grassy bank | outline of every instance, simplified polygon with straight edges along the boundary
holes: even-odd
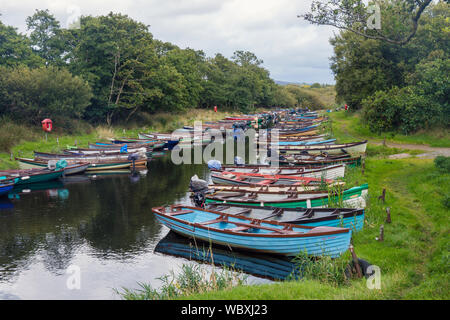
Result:
[[[231,289],[188,296],[187,299],[322,299],[448,299],[450,295],[448,268],[449,264],[448,245],[449,241],[448,226],[448,208],[444,202],[450,190],[450,175],[439,172],[431,160],[405,159],[401,160],[367,159],[365,176],[360,173],[354,173],[354,179],[368,181],[370,195],[369,204],[366,210],[366,218],[364,230],[354,235],[354,246],[358,256],[381,268],[381,289],[368,290],[365,279],[358,279],[344,285],[338,285],[315,279],[310,279],[253,286],[239,286]],[[386,207],[391,207],[392,224],[385,224]],[[381,242],[377,241],[381,224],[385,225],[385,240]],[[385,203],[377,199],[384,187],[387,191]]]
[[[450,238],[448,231],[448,223],[450,183],[450,174],[437,168],[432,160],[410,158],[410,159],[393,160],[368,157],[366,161],[366,169],[364,175],[359,168],[351,169],[346,179],[349,185],[353,185],[367,182],[369,186],[369,197],[365,215],[365,226],[361,232],[354,234],[353,238],[356,254],[361,258],[380,268],[381,274],[381,289],[368,289],[366,279],[355,279],[347,281],[338,280],[336,276],[342,261],[350,261],[350,256],[348,252],[334,263],[329,261],[312,271],[320,274],[309,273],[303,280],[284,281],[271,284],[230,286],[226,289],[205,291],[172,297],[178,299],[206,299],[255,300],[264,299],[273,300],[322,299],[446,299],[450,298],[448,267],[449,257],[448,245]],[[144,292],[124,295],[123,298],[142,299],[148,297]],[[386,207],[391,209],[392,223],[386,223]],[[381,225],[384,225],[384,241],[375,240],[379,235]],[[384,188],[387,189],[385,203],[378,198]]]
[[[410,135],[404,135],[397,133],[383,133],[379,134],[371,132],[368,127],[362,123],[360,115],[358,112],[353,113],[351,112],[340,111],[336,112],[327,113],[332,120],[333,123],[332,130],[333,135],[340,141],[345,142],[350,142],[358,140],[365,139],[375,142],[381,142],[386,138],[386,142],[390,142],[400,144],[416,144],[427,145],[431,147],[450,147],[450,131],[442,129],[431,130],[426,132],[420,132]]]

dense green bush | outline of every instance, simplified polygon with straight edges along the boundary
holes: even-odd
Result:
[[[438,170],[445,173],[450,173],[450,157],[440,156],[439,156],[435,158],[434,163]]]
[[[438,103],[426,96],[418,94],[415,87],[408,86],[403,88],[394,87],[386,91],[379,91],[374,94],[363,101],[363,118],[373,132],[400,131],[405,134],[409,134],[417,131],[421,129],[427,129],[437,125],[442,125],[442,120],[449,116],[443,114],[443,110]]]
[[[33,69],[23,66],[14,68],[0,67],[0,114],[28,123],[38,124],[45,118],[59,117],[76,118],[80,118],[88,105],[92,96],[90,86],[82,79],[72,75],[68,70],[51,67],[42,67]]]

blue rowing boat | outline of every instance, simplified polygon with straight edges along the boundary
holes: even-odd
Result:
[[[14,182],[10,180],[9,181],[5,181],[0,183],[0,196],[2,196],[7,194],[12,190],[14,186]]]
[[[290,224],[267,220],[253,219],[242,216],[231,215],[226,213],[186,206],[177,205],[166,208],[162,207],[151,208],[159,222],[176,232],[185,236],[211,242],[215,244],[228,246],[240,249],[290,256],[295,256],[302,252],[312,256],[321,256],[326,255],[334,258],[339,256],[349,248],[352,231],[347,228],[338,228],[321,226],[315,227]]]
[[[328,140],[316,141],[278,141],[278,144],[282,146],[287,145],[311,145],[328,144],[335,143],[336,139],[326,139]]]

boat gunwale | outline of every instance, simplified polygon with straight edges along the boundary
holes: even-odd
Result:
[[[311,235],[309,232],[303,233],[296,232],[294,233],[276,233],[264,234],[248,233],[223,229],[219,229],[198,223],[189,222],[175,217],[165,212],[165,207],[156,207],[152,208],[152,212],[168,219],[173,220],[188,226],[194,227],[194,234],[196,228],[207,230],[212,230],[216,232],[240,236],[264,238],[268,237],[273,238],[308,238],[339,234],[346,234],[351,232],[351,228],[326,227],[328,229],[336,229],[329,231],[315,232]],[[226,216],[250,221],[249,225],[253,222],[266,223],[272,225],[283,226],[287,229],[283,231],[292,231],[292,228],[308,229],[311,230],[319,227],[306,226],[267,220],[249,218],[244,216],[229,214],[212,210],[208,210],[196,207],[180,205],[173,206],[169,206],[170,210],[174,208],[183,208],[217,214],[220,216]],[[255,225],[254,228],[259,228],[264,229],[259,225]],[[230,221],[229,224],[235,224],[234,222]],[[283,228],[278,230],[282,232]],[[239,225],[237,221],[235,225]]]

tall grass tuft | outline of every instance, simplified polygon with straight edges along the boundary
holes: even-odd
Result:
[[[115,136],[115,134],[112,128],[111,127],[103,126],[98,126],[96,129],[96,133],[99,139],[101,140],[105,140],[109,138],[114,138]]]
[[[325,255],[319,258],[309,257],[305,251],[301,251],[292,261],[296,266],[296,271],[300,276],[296,278],[303,280],[315,280],[335,286],[347,285],[349,282],[346,274],[346,270],[348,267],[350,259],[347,253],[338,258],[334,259]]]
[[[246,283],[246,276],[231,269],[223,266],[221,272],[209,271],[201,264],[183,264],[181,268],[181,272],[177,275],[172,271],[168,274],[158,278],[163,283],[159,289],[153,288],[150,284],[138,283],[141,289],[131,290],[124,287],[122,292],[116,289],[115,292],[126,300],[171,300],[190,295],[195,294],[228,289],[238,285],[242,285]]]
[[[7,117],[2,117],[0,120],[0,152],[10,152],[14,146],[22,141],[27,140],[33,140],[38,138],[39,136],[37,133],[37,131],[31,130],[27,127],[13,122]]]

